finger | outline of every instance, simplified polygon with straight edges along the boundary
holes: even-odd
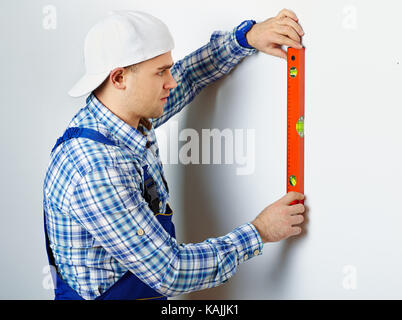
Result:
[[[302,48],[302,45],[299,43],[287,37],[277,33],[273,36],[273,41],[275,44],[288,46],[293,48],[300,49]]]
[[[287,60],[287,52],[279,48],[271,48],[263,52],[266,52],[268,54],[279,57],[279,58],[283,58],[283,59]]]
[[[290,236],[300,235],[299,234],[301,233],[302,229],[299,227],[292,227],[290,232]]]
[[[299,23],[296,22],[290,18],[287,17],[281,20],[278,20],[277,23],[281,25],[286,25],[290,26],[297,31],[297,33],[301,36],[305,35],[304,34],[304,31]]]
[[[296,21],[298,21],[298,19],[295,13],[292,11],[288,9],[283,9],[278,13],[277,18],[281,19],[285,17],[289,17]]]
[[[302,215],[294,215],[296,216],[292,216],[290,222],[291,220],[291,225],[296,225],[301,224],[304,220],[304,216]]]
[[[280,202],[286,205],[287,205],[294,201],[295,200],[302,200],[305,198],[304,194],[297,192],[293,191],[289,191],[285,196],[280,199]]]
[[[300,43],[301,39],[297,32],[296,31],[293,27],[286,25],[277,25],[274,30],[279,34],[287,36],[297,42]]]
[[[305,212],[305,206],[303,204],[299,203],[300,204],[296,204],[288,207],[289,209],[289,211],[290,215],[301,214]]]

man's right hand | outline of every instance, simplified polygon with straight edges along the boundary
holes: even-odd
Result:
[[[306,197],[301,193],[290,191],[283,197],[265,208],[251,223],[255,226],[261,237],[263,243],[280,241],[289,237],[300,234],[302,230],[300,227],[294,226],[300,224],[304,221],[304,217],[302,214],[305,210],[304,205],[300,203],[293,205],[288,205],[295,200],[302,200]]]

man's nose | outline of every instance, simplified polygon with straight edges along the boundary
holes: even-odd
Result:
[[[170,72],[169,73],[169,79],[168,83],[165,84],[165,88],[169,88],[172,89],[177,87],[177,83]]]

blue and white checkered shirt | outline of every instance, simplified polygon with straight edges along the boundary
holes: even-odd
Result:
[[[258,51],[242,47],[237,41],[234,28],[232,32],[215,31],[207,44],[174,64],[171,72],[178,85],[171,91],[162,116],[154,119],[144,119],[135,129],[117,117],[92,94],[88,96],[86,106],[80,109],[67,127],[82,127],[94,129],[115,142],[116,146],[108,145],[83,138],[77,138],[66,141],[52,152],[44,181],[44,206],[50,243],[60,275],[83,299],[93,299],[102,294],[129,270],[150,287],[168,297],[216,286],[223,283],[235,273],[239,263],[262,253],[263,245],[257,230],[251,223],[245,223],[224,236],[208,239],[201,243],[180,244],[164,230],[142,196],[143,176],[143,166],[147,163],[149,173],[156,183],[160,199],[160,212],[164,212],[169,199],[168,191],[163,182],[164,174],[154,130],[188,105],[203,88],[226,74],[245,57]]]

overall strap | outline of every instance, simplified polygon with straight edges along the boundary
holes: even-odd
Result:
[[[72,138],[76,138],[81,137],[90,139],[99,142],[110,145],[115,145],[115,142],[107,138],[103,135],[97,131],[89,128],[75,127],[69,127],[64,133],[56,142],[55,146],[53,147],[52,152],[62,143]]]
[[[144,173],[144,197],[146,201],[149,205],[150,208],[156,215],[159,211],[159,201],[160,201],[158,193],[156,184],[151,175],[149,174],[148,169],[148,165],[144,165],[143,167]]]

